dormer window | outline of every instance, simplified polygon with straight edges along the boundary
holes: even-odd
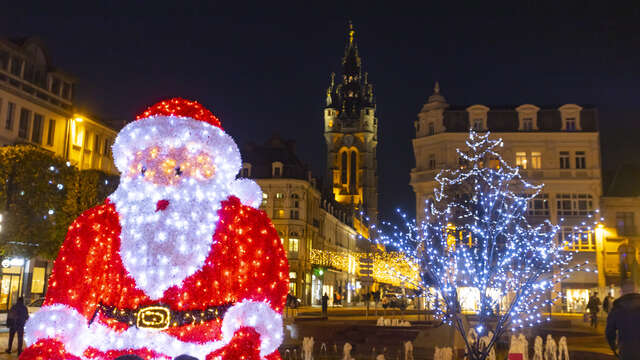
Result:
[[[272,165],[272,177],[282,177],[283,173],[283,163],[279,162],[273,162]]]
[[[243,163],[240,176],[244,178],[248,178],[251,177],[251,169],[252,165],[249,163],[245,163],[247,162]]]
[[[575,104],[567,104],[562,106],[558,109],[561,114],[562,125],[561,130],[564,131],[581,131],[580,113],[583,108]]]
[[[518,113],[518,122],[519,120],[518,129],[520,131],[538,131],[538,121],[537,115],[540,108],[534,105],[528,104],[517,106],[516,110]]]
[[[472,126],[473,130],[479,132],[483,130],[483,120],[478,118],[477,118],[473,120],[473,124]]]
[[[435,134],[435,126],[433,122],[429,122],[428,127],[428,135],[430,136]]]
[[[477,132],[483,132],[487,130],[487,121],[488,111],[490,110],[487,106],[481,105],[473,105],[466,109],[469,115],[469,128]]]

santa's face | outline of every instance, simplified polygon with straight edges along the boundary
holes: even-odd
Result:
[[[122,229],[120,253],[125,267],[141,289],[154,299],[160,298],[165,290],[172,286],[181,284],[183,280],[201,268],[210,250],[218,220],[217,213],[221,206],[220,202],[230,196],[229,184],[220,184],[216,178],[216,170],[213,159],[206,152],[190,150],[186,147],[166,148],[155,146],[137,152],[128,172],[124,172],[118,189],[109,197],[116,205]]]

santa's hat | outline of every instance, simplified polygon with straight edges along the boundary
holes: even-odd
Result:
[[[220,120],[198,102],[179,98],[172,98],[155,104],[136,117],[136,120],[126,125],[118,134],[112,148],[116,167],[123,173],[127,172],[137,152],[157,145],[162,151],[170,148],[185,147],[194,152],[204,151],[212,158],[216,171],[215,180],[223,184],[233,182],[241,166],[240,152],[234,140],[223,131]]]

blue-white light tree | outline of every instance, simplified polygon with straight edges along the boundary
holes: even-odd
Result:
[[[466,149],[458,149],[460,165],[457,169],[443,170],[435,177],[439,187],[434,189],[435,200],[428,202],[423,222],[408,221],[407,231],[395,228],[389,233],[380,232],[378,239],[383,243],[398,248],[413,257],[421,267],[422,284],[413,284],[424,289],[438,317],[455,328],[465,340],[467,359],[484,360],[498,338],[507,331],[537,324],[546,320],[542,315],[556,299],[552,294],[555,285],[578,268],[569,266],[572,256],[555,238],[559,227],[546,220],[533,225],[526,217],[527,203],[541,192],[542,186],[528,183],[522,176],[518,167],[510,167],[498,153],[503,144],[501,139],[491,140],[488,133],[482,134],[470,131]],[[475,320],[466,323],[461,312],[461,290],[471,290],[476,294],[477,306]],[[471,341],[466,337],[472,328],[481,337],[488,336],[482,345],[477,341]]]

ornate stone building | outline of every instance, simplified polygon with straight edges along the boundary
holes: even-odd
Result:
[[[342,62],[342,75],[336,85],[335,74],[331,74],[331,83],[327,90],[326,105],[324,112],[324,133],[327,146],[327,177],[336,201],[349,206],[358,211],[364,210],[372,223],[376,223],[378,214],[377,165],[376,153],[378,120],[375,115],[376,108],[372,84],[368,82],[367,73],[362,74],[362,62],[358,52],[353,26],[349,24],[348,37]]]
[[[274,136],[263,144],[250,144],[244,147],[242,151],[244,162],[239,176],[254,179],[263,190],[263,201],[261,207],[271,219],[280,237],[287,254],[290,269],[289,278],[289,287],[290,293],[300,299],[306,305],[319,305],[324,292],[330,295],[330,304],[333,300],[333,292],[340,292],[345,299],[342,304],[350,303],[360,285],[356,280],[353,254],[363,252],[358,246],[357,233],[353,226],[352,218],[331,199],[324,198],[306,165],[296,156],[294,140],[286,140]],[[346,267],[336,267],[325,261],[323,254],[349,259],[354,263]]]
[[[117,132],[108,125],[92,116],[78,113],[74,107],[73,101],[76,79],[67,73],[54,67],[43,43],[37,38],[0,39],[0,145],[8,145],[22,143],[31,144],[50,151],[68,160],[80,169],[96,169],[112,174],[118,174],[111,156],[110,148]]]
[[[422,108],[415,123],[416,135],[413,144],[416,166],[411,172],[410,183],[416,195],[416,210],[419,219],[423,217],[426,201],[433,199],[434,177],[441,169],[457,167],[459,160],[455,148],[462,148],[471,128],[480,132],[491,131],[494,137],[504,139],[502,157],[511,164],[518,165],[532,183],[545,183],[544,191],[529,204],[528,214],[533,222],[548,218],[554,223],[563,223],[559,237],[564,239],[568,234],[577,232],[573,228],[577,225],[581,240],[574,243],[570,249],[579,251],[573,259],[581,263],[587,260],[592,264],[596,263],[596,240],[592,233],[582,232],[580,225],[598,208],[602,190],[599,136],[596,108],[569,104],[554,106],[539,106],[528,104],[505,106],[483,105],[479,104],[458,106],[448,104],[436,82],[434,92]],[[586,299],[589,290],[598,288],[598,277],[594,273],[580,272],[563,282],[561,290],[568,300],[563,304],[566,311],[581,311],[582,301]]]

